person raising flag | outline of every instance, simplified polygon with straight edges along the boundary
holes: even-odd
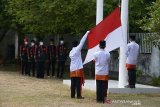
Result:
[[[71,85],[71,98],[75,98],[75,91],[77,91],[77,99],[83,99],[84,97],[83,98],[81,94],[82,90],[82,84],[84,84],[84,78],[83,69],[83,65],[81,55],[81,51],[84,44],[89,33],[89,32],[88,30],[81,40],[79,44],[77,40],[76,40],[72,42],[73,47],[69,54],[70,59],[71,59],[70,65],[70,69]]]

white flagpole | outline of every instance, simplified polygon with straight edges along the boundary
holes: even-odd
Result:
[[[126,55],[125,55],[127,43],[127,30],[128,26],[127,28],[128,22],[128,10],[129,0],[122,0],[121,5],[121,16],[122,28],[123,32],[124,46],[120,47],[120,52],[119,67],[119,82],[118,87],[120,88],[124,88],[125,85],[127,85],[127,72],[125,67],[126,63]]]
[[[103,19],[103,0],[97,0],[97,4],[96,17],[96,25],[100,23]]]
[[[97,0],[97,4],[96,17],[96,25],[100,23],[103,19],[103,2],[105,1],[101,0]],[[95,86],[96,84],[96,79],[95,81]]]

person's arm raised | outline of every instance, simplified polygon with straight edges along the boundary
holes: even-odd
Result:
[[[78,50],[81,50],[85,42],[90,31],[87,31],[83,37],[82,38],[78,46],[77,47]]]

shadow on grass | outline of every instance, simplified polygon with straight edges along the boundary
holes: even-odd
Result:
[[[6,64],[8,65],[0,65],[0,71],[3,72],[19,72],[20,70],[20,65],[10,64]]]

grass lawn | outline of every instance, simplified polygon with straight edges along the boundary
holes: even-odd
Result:
[[[87,90],[83,90],[83,95],[86,99],[71,99],[70,96],[70,87],[62,84],[62,80],[56,79],[57,78],[47,79],[39,79],[31,77],[25,76],[21,76],[18,71],[19,69],[10,70],[7,68],[4,69],[0,68],[0,107],[127,107],[131,106],[136,107],[136,106],[143,107],[159,107],[160,103],[160,94],[139,94],[141,95],[136,94],[132,95],[126,94],[109,94],[109,99],[113,100],[112,101],[112,104],[100,104],[96,103],[95,96],[96,98],[95,93],[94,91]],[[138,104],[136,103],[131,103],[134,102],[138,102]]]

